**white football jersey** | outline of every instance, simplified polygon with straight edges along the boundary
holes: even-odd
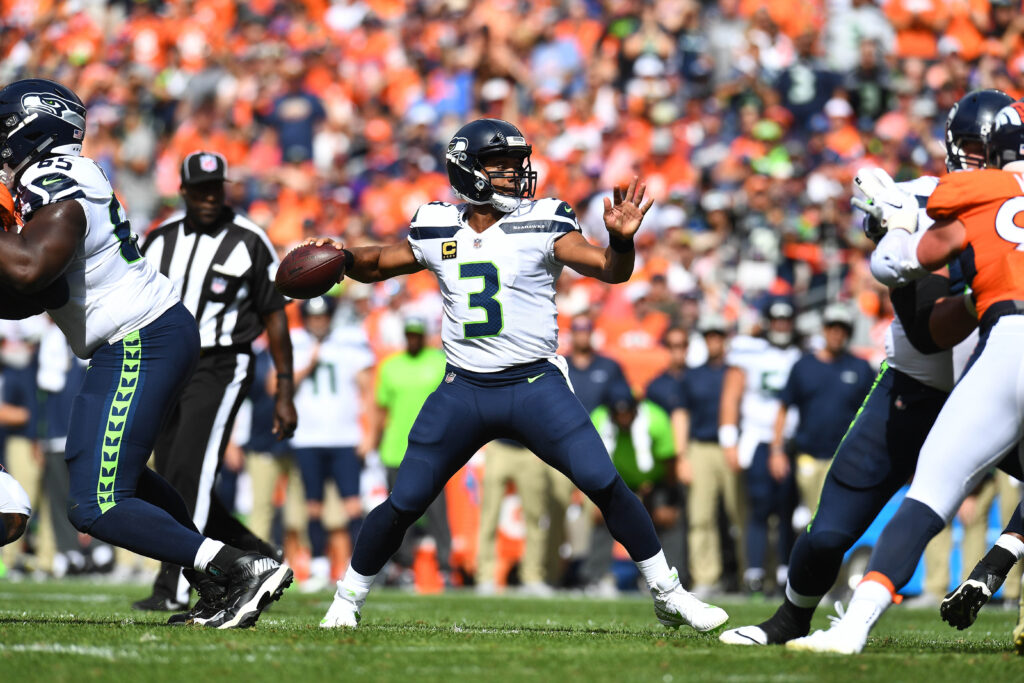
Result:
[[[955,380],[960,374],[977,341],[977,335],[972,335],[955,347],[960,371],[955,371],[954,350],[947,350],[929,354],[922,353],[915,348],[908,338],[899,318],[895,316],[885,336],[885,347],[888,365],[931,387],[945,391],[951,391]],[[935,222],[927,215],[926,208],[927,200],[939,182],[938,178],[930,176],[923,176],[914,180],[898,183],[898,187],[917,198],[919,206],[918,231],[928,230]]]
[[[297,428],[289,443],[294,448],[331,447],[354,447],[361,441],[362,433],[359,419],[362,407],[355,378],[359,372],[374,365],[375,358],[362,327],[341,326],[333,329],[320,344],[317,367],[310,376],[301,381],[296,390],[294,401],[299,420]],[[308,366],[317,342],[304,328],[291,331],[293,351],[293,366],[298,371]]]
[[[745,376],[745,386],[740,405],[740,462],[744,467],[748,466],[753,456],[753,450],[759,443],[770,443],[774,436],[774,429],[779,406],[778,395],[786,384],[792,367],[802,354],[797,345],[780,348],[759,337],[738,336],[731,341],[725,364],[743,369]],[[795,429],[797,418],[795,410],[790,409],[787,419],[785,434],[790,437]]]
[[[575,214],[568,204],[555,198],[524,202],[517,210],[507,214],[482,233],[477,233],[464,220],[466,206],[435,202],[421,206],[412,221],[408,238],[417,260],[437,276],[444,303],[442,338],[447,360],[456,367],[477,372],[495,372],[516,365],[557,358],[557,311],[555,303],[555,284],[564,266],[554,258],[554,242],[570,231],[580,231]]]
[[[144,327],[155,320],[179,300],[170,282],[142,257],[137,247],[137,240],[105,174],[93,160],[77,156],[55,156],[44,159],[29,167],[21,176],[15,189],[16,207],[26,222],[40,206],[74,199],[83,207],[87,223],[86,232],[64,274],[70,289],[70,298],[62,307],[47,311],[64,333],[74,353],[81,358],[89,358],[102,343],[115,343],[131,332]]]
[[[18,482],[0,466],[0,513],[8,514],[15,513],[31,516],[30,502],[27,494]],[[1,544],[6,539],[0,539]]]

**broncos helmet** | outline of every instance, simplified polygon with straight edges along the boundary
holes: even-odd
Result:
[[[7,183],[13,183],[21,172],[33,163],[47,156],[64,154],[80,155],[86,127],[86,108],[78,96],[68,88],[58,83],[43,79],[24,79],[0,89],[0,168]]]
[[[450,142],[446,154],[446,165],[451,186],[458,197],[474,205],[484,205],[489,204],[500,211],[507,213],[517,209],[522,199],[532,199],[536,189],[537,173],[531,169],[530,158],[532,150],[519,128],[501,119],[478,119],[460,128]],[[494,157],[508,157],[522,160],[522,166],[502,171],[486,172],[483,161]],[[507,179],[512,181],[512,188],[497,188],[492,184],[495,179]]]
[[[1024,100],[1012,103],[998,111],[990,128],[987,132],[985,139],[985,149],[988,165],[993,168],[1000,169],[1010,162],[1024,160]]]
[[[946,165],[948,171],[961,170],[970,167],[984,167],[986,160],[984,149],[984,138],[990,127],[997,112],[1013,102],[1013,98],[1000,90],[992,89],[972,91],[961,99],[951,108],[947,117],[945,133],[946,155]],[[978,152],[970,151],[969,147],[977,148]]]

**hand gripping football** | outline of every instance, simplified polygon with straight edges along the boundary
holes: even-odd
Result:
[[[319,246],[304,244],[290,251],[283,259],[279,265],[275,280],[275,287],[282,294],[293,299],[309,299],[322,295],[332,288],[343,277],[345,269],[345,253],[331,244]]]

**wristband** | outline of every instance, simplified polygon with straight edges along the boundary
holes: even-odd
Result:
[[[739,434],[738,427],[734,424],[730,424],[728,425],[721,425],[718,430],[718,438],[720,446],[726,448],[735,447],[738,443]]]
[[[969,288],[963,295],[965,307],[971,317],[977,318],[977,310],[973,292]]]
[[[628,239],[622,239],[618,238],[613,235],[609,235],[609,245],[614,252],[621,253],[626,253],[634,251],[634,244],[632,238]]]
[[[345,259],[344,263],[344,267],[346,272],[352,268],[355,264],[355,260],[353,252],[343,248],[342,251]]]

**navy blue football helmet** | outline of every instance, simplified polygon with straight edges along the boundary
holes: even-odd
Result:
[[[531,169],[530,158],[532,149],[519,129],[510,123],[499,119],[479,119],[463,126],[450,141],[446,154],[446,164],[450,183],[456,195],[467,202],[477,205],[490,205],[503,212],[511,212],[518,207],[522,199],[533,198],[536,189],[537,173]],[[487,173],[483,161],[494,157],[505,157],[523,161],[521,166],[504,171]],[[491,182],[497,179],[507,179],[512,181],[512,189],[496,188]]]
[[[985,136],[985,154],[990,168],[1001,168],[1012,161],[1019,161],[1024,159],[1024,101],[1013,103],[999,110],[992,122],[992,126]]]
[[[974,91],[966,95],[951,108],[947,117],[945,141],[946,145],[946,165],[948,171],[961,170],[971,167],[979,168],[986,166],[985,137],[991,127],[997,112],[1014,102],[1013,98],[1000,90],[988,89]]]
[[[7,183],[13,183],[28,166],[45,157],[56,155],[80,155],[86,127],[86,108],[78,96],[68,88],[58,83],[43,79],[24,79],[0,89],[0,167]]]

